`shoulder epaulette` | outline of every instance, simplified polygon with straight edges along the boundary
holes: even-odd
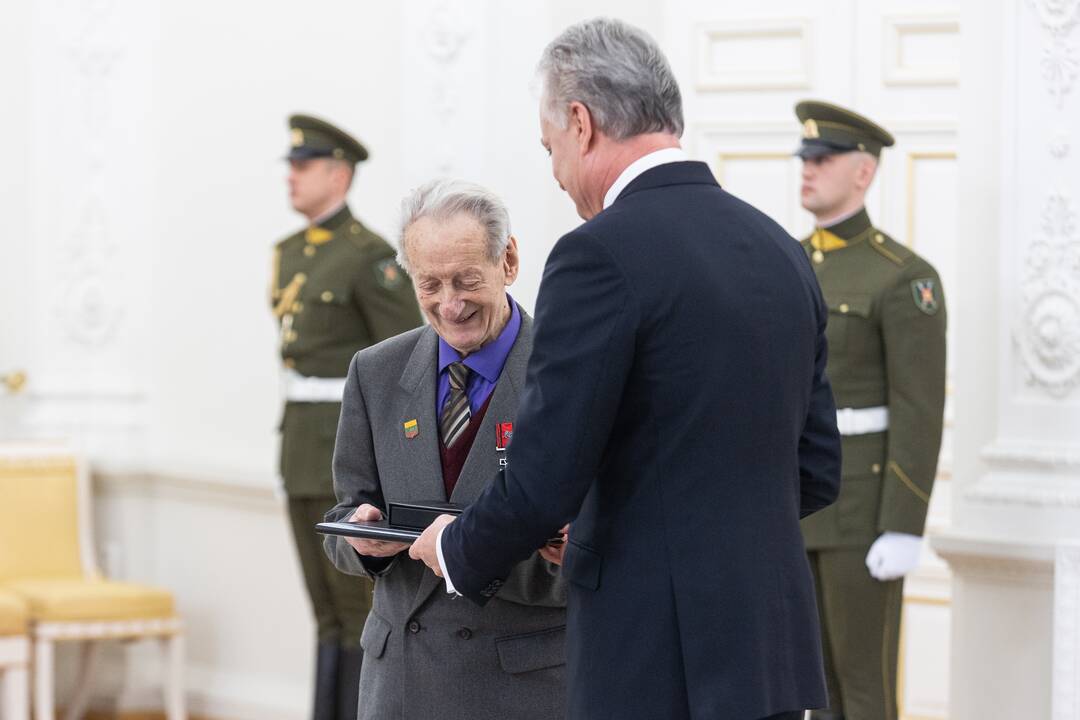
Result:
[[[379,253],[383,251],[393,252],[393,247],[379,235],[369,230],[358,221],[353,220],[342,230],[348,237],[355,247],[365,253],[369,253],[374,252]]]
[[[887,235],[875,229],[868,242],[868,243],[875,251],[895,265],[902,267],[909,263],[914,256],[915,258],[915,253],[902,244],[897,242]]]

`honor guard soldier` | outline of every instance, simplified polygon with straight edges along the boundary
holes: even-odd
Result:
[[[292,207],[308,219],[308,227],[280,241],[274,250],[271,304],[279,325],[286,401],[281,426],[280,466],[297,550],[316,621],[318,636],[314,709],[314,720],[356,720],[361,654],[360,638],[371,603],[371,582],[339,572],[326,557],[314,526],[335,503],[331,465],[346,372],[353,355],[362,348],[421,325],[419,310],[409,279],[395,261],[395,249],[353,217],[345,201],[357,164],[369,157],[366,148],[348,134],[324,121],[303,114],[289,117],[291,143],[288,185]]]
[[[896,676],[903,577],[916,567],[940,448],[945,394],[946,308],[939,275],[926,260],[873,225],[863,204],[884,147],[894,145],[892,134],[863,116],[828,103],[804,101],[794,108],[804,132],[797,154],[803,161],[801,203],[816,217],[816,229],[802,243],[812,263],[829,310],[827,372],[833,387],[842,442],[842,486],[838,502],[803,521],[803,532],[817,587],[830,706],[810,713],[815,720],[897,720]]]

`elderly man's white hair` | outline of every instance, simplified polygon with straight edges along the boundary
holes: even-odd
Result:
[[[406,271],[410,271],[406,249],[406,234],[409,227],[422,218],[427,217],[439,220],[448,219],[460,213],[464,213],[476,220],[485,231],[489,259],[494,263],[499,261],[508,243],[511,232],[509,214],[505,205],[498,196],[478,184],[456,179],[441,179],[428,182],[410,192],[402,201],[397,261]]]
[[[619,20],[604,18],[595,18],[569,27],[545,48],[537,69],[542,89],[542,109],[546,119],[561,128],[566,128],[568,105],[579,101],[589,109],[598,130],[618,141],[648,132],[668,132],[681,137],[684,127],[681,95],[677,82],[665,56],[652,38],[639,29]]]

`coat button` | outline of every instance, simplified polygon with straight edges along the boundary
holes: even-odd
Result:
[[[813,261],[815,264],[819,264],[823,262],[825,258],[824,253],[820,250],[815,250],[812,256]]]
[[[879,244],[883,244],[885,240],[884,236],[880,233],[876,233],[874,238],[875,242]]]
[[[457,634],[460,639],[464,640],[468,640],[472,637],[472,632],[469,628],[463,627],[458,630]]]
[[[839,307],[840,312],[845,314],[849,312],[850,308],[848,304],[844,303],[842,303]]]
[[[311,257],[315,255],[316,251],[315,246],[311,245],[305,245],[303,252],[306,257]]]
[[[414,634],[418,633],[421,629],[421,626],[419,622],[415,620],[411,620],[408,624],[407,627],[410,632]]]
[[[874,463],[871,468],[873,473],[875,474],[879,474],[881,472],[881,468],[880,464],[876,463]]]
[[[328,290],[322,293],[320,297],[322,301],[327,303],[331,302],[334,298],[334,293]]]

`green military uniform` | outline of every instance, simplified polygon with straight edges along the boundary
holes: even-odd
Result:
[[[352,357],[359,350],[417,326],[422,322],[410,281],[394,259],[394,248],[355,219],[346,205],[329,216],[277,243],[274,253],[271,304],[280,325],[281,354],[286,376],[286,403],[281,423],[280,471],[288,499],[289,514],[304,577],[316,619],[319,645],[316,684],[315,719],[355,718],[360,658],[359,639],[371,605],[372,589],[368,580],[338,572],[327,558],[313,527],[335,503],[331,465],[340,410],[340,391]],[[355,164],[367,157],[367,151],[351,137],[320,119],[297,115],[290,118],[292,145],[289,159],[334,158]]]
[[[815,232],[801,242],[810,257],[829,310],[827,371],[834,392],[842,438],[842,487],[837,503],[803,520],[803,531],[817,587],[830,700],[829,710],[812,712],[811,718],[846,718],[850,720],[896,720],[896,670],[903,579],[883,582],[872,578],[865,563],[869,548],[883,532],[922,535],[940,450],[945,390],[946,312],[939,275],[925,259],[873,226],[864,208],[853,216]],[[859,150],[878,155],[882,147],[894,144],[891,135],[865,118],[829,104],[806,102],[797,107],[798,118],[804,123],[804,138],[798,154],[806,158]]]

